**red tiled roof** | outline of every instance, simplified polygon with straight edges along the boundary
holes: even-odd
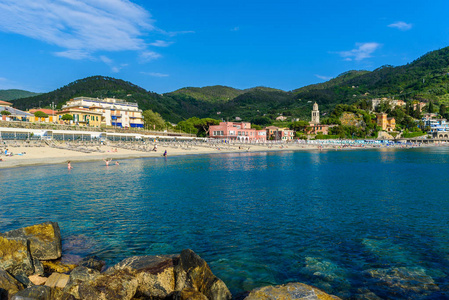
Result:
[[[55,111],[51,109],[30,109],[29,112],[34,114],[35,112],[40,111],[48,115],[52,115],[56,114],[56,111]]]
[[[0,100],[0,105],[12,105],[12,103]]]

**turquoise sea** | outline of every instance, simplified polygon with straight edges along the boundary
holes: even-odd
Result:
[[[225,282],[236,297],[256,287],[291,282],[307,283],[344,298],[362,299],[440,299],[449,297],[449,147],[416,149],[389,149],[340,151],[224,154],[122,160],[120,165],[107,167],[101,162],[73,163],[74,169],[69,172],[65,164],[6,169],[0,170],[0,232],[51,220],[59,222],[62,231],[64,252],[67,257],[74,255],[96,255],[111,265],[131,255],[177,253],[186,248],[191,248],[208,262],[213,272]]]

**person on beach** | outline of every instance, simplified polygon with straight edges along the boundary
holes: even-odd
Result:
[[[163,155],[165,157],[167,157],[167,151],[166,149]]]
[[[119,165],[119,162],[117,161],[116,160],[115,165]]]
[[[103,160],[106,164],[106,166],[109,166],[109,164],[112,160],[112,158],[108,160],[107,159],[103,159]]]
[[[68,166],[68,170],[74,169],[73,168],[71,164],[71,161],[68,161],[68,165],[66,166]]]

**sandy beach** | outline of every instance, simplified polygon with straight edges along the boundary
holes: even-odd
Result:
[[[38,143],[33,145],[19,144],[13,141],[5,144],[0,148],[2,151],[0,157],[0,168],[8,168],[24,166],[48,164],[66,164],[70,160],[72,163],[90,161],[101,161],[104,159],[112,159],[113,162],[125,159],[148,157],[162,157],[165,150],[169,158],[171,156],[204,154],[223,153],[253,152],[274,151],[288,151],[313,150],[318,151],[333,150],[367,149],[372,149],[374,146],[365,146],[338,147],[331,145],[288,143],[290,144],[259,145],[257,144],[236,144],[232,145],[220,143],[213,144],[209,143],[162,143],[158,144],[158,151],[152,151],[154,144],[131,143],[110,143],[106,145],[90,144],[68,144],[62,143],[57,145],[53,144]],[[6,149],[13,154],[10,156],[5,155]]]
[[[146,145],[129,143],[102,145],[82,146],[78,148],[70,149],[55,148],[48,145],[35,146],[15,145],[14,141],[5,147],[1,147],[2,155],[0,155],[0,168],[8,168],[24,166],[47,164],[66,164],[69,160],[73,164],[77,162],[94,161],[101,161],[104,159],[112,159],[113,162],[124,159],[148,157],[162,157],[164,152],[167,151],[167,156],[171,156],[234,152],[290,150],[287,148],[278,146],[273,147],[249,145],[244,147],[224,145],[212,146],[214,145],[186,145],[186,146],[170,144],[171,145],[158,144],[158,151],[152,151],[153,145]],[[5,149],[12,153],[12,156],[5,156]]]

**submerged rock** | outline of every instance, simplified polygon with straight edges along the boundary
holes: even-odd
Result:
[[[32,275],[34,272],[34,268],[31,256],[29,250],[29,244],[27,240],[22,238],[12,238],[4,237],[0,236],[0,268],[12,274],[13,275],[17,274],[21,274]]]
[[[423,295],[429,294],[440,289],[435,283],[432,277],[426,274],[425,270],[422,268],[412,268],[398,267],[400,268],[378,269],[372,269],[364,271],[365,275],[372,278],[377,285],[388,287],[394,295],[398,295],[396,294],[410,295],[410,292]]]
[[[51,260],[60,258],[62,253],[60,229],[58,223],[54,222],[48,222],[40,224],[14,230],[4,233],[3,236],[9,238],[21,238],[29,240],[30,244],[30,250],[32,257],[41,260]]]
[[[24,289],[24,287],[22,283],[21,283],[8,273],[5,271],[0,269],[0,299],[9,299],[11,296]]]
[[[93,256],[94,257],[90,257],[84,258],[80,261],[78,263],[79,266],[87,267],[88,268],[101,272],[104,266],[105,266],[105,262],[101,260],[97,257]]]
[[[294,299],[315,300],[327,300],[340,299],[338,296],[330,295],[314,287],[305,284],[299,283],[289,283],[289,284],[274,286],[270,286],[254,289],[244,300],[261,300],[259,299],[268,300],[272,299],[281,300]]]

